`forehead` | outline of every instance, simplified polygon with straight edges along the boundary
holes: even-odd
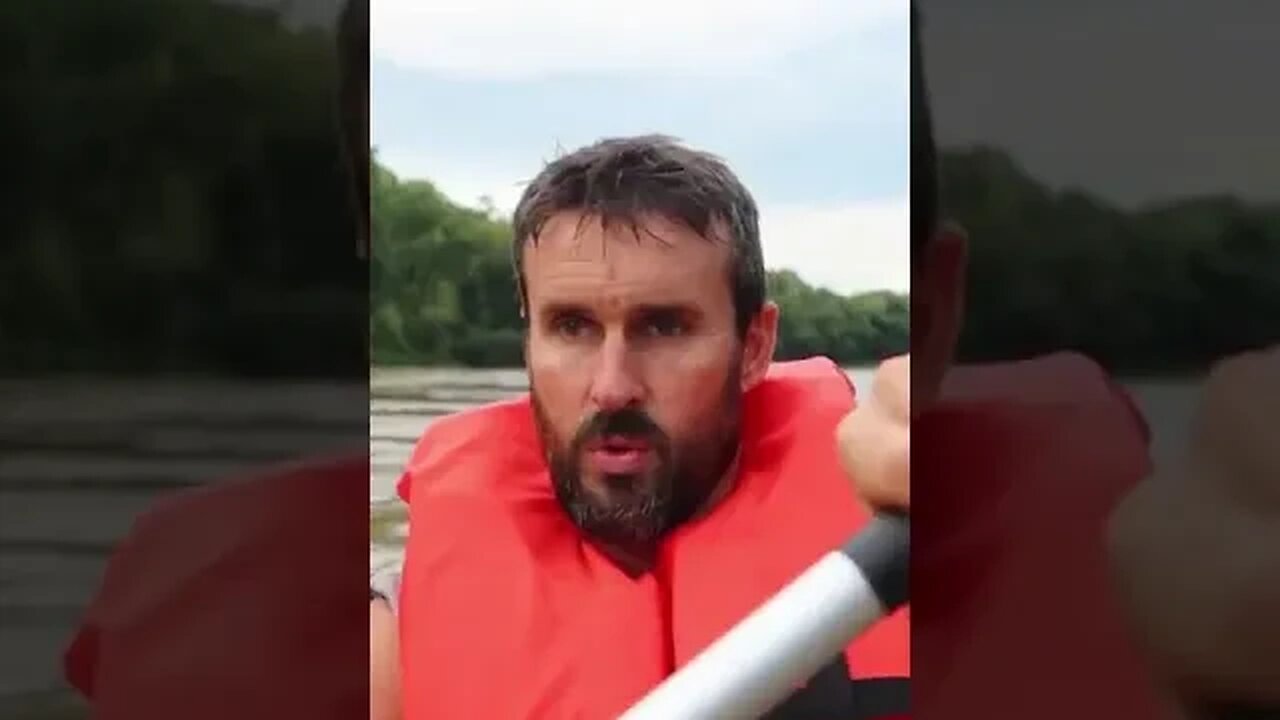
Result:
[[[612,222],[606,231],[598,217],[587,217],[575,212],[563,212],[550,218],[535,242],[526,243],[523,252],[525,282],[531,306],[546,302],[573,302],[590,303],[607,300],[615,304],[681,303],[707,305],[728,297],[730,249],[726,234],[716,230],[707,239],[685,225],[657,215],[644,215],[635,229],[629,222]]]

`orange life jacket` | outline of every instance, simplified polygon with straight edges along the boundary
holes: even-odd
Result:
[[[1107,519],[1118,501],[1149,472],[1146,426],[1126,397],[1095,364],[1077,355],[1059,354],[1022,362],[953,370],[938,408],[913,423],[912,585],[914,674],[911,688],[913,714],[961,719],[1032,718],[1039,720],[1152,720],[1170,717],[1117,605],[1107,571],[1105,544]]]
[[[359,717],[367,711],[368,677],[363,667],[368,651],[367,601],[363,586],[368,559],[367,517],[360,508],[368,496],[369,456],[364,453],[319,457],[166,495],[143,512],[114,549],[97,591],[64,655],[64,677],[91,703],[93,720],[276,720],[287,717]]]
[[[614,718],[825,553],[839,546],[869,518],[838,465],[833,428],[853,406],[853,388],[844,373],[827,359],[774,364],[765,380],[744,397],[740,469],[734,491],[711,513],[675,531],[664,544],[653,571],[633,580],[585,541],[555,499],[526,396],[438,420],[421,439],[401,484],[401,494],[410,505],[410,526],[400,598],[403,704],[405,720],[600,720]],[[904,608],[855,641],[837,664],[809,684],[827,686],[824,698],[859,691],[848,679],[904,677],[909,673],[909,616]],[[822,708],[834,717],[850,718],[856,706],[848,703]],[[903,707],[875,717],[905,717]],[[867,683],[865,695],[884,684]]]

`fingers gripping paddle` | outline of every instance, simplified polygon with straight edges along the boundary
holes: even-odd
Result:
[[[622,715],[620,720],[718,720],[759,718],[788,697],[870,626],[905,603],[908,595],[909,519],[902,515],[879,514],[842,548],[828,553]]]

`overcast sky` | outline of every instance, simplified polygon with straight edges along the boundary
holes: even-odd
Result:
[[[668,132],[725,157],[755,193],[764,213],[765,251],[770,265],[796,268],[808,281],[842,291],[906,287],[907,173],[907,15],[903,0],[691,1],[485,0],[373,0],[372,136],[384,160],[403,176],[430,178],[461,203],[487,195],[508,211],[526,181],[559,146],[574,147],[605,135],[654,131]],[[1252,199],[1280,199],[1280,102],[1271,70],[1280,66],[1280,4],[1242,0],[1166,0],[1157,13],[1147,0],[1047,0],[1033,4],[1003,0],[919,0],[925,16],[926,63],[940,140],[944,145],[993,144],[1009,150],[1034,176],[1056,187],[1079,185],[1114,202],[1129,205],[1191,194],[1228,192]],[[338,0],[299,2],[312,11],[336,7]]]
[[[560,147],[571,149],[605,136],[661,131],[724,157],[756,196],[761,208],[764,252],[770,267],[794,269],[809,282],[844,293],[886,288],[905,292],[908,282],[908,18],[902,0],[697,0],[597,1],[580,0],[378,0],[372,4],[372,139],[381,160],[402,177],[429,178],[456,201],[471,204],[488,195],[502,211],[511,211],[523,186]]]
[[[1011,151],[1032,174],[1057,186],[1078,185],[1125,206],[1192,194],[1231,193],[1255,199],[1280,199],[1280,83],[1275,80],[1280,62],[1280,3],[1249,0],[1046,0],[1032,3],[1007,0],[918,0],[924,14],[924,46],[939,139],[944,144],[992,143]]]

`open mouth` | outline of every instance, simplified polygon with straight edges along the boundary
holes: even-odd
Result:
[[[626,475],[639,473],[646,467],[653,452],[653,445],[648,441],[640,437],[612,435],[602,438],[589,444],[586,448],[587,458],[596,470],[604,474]]]

